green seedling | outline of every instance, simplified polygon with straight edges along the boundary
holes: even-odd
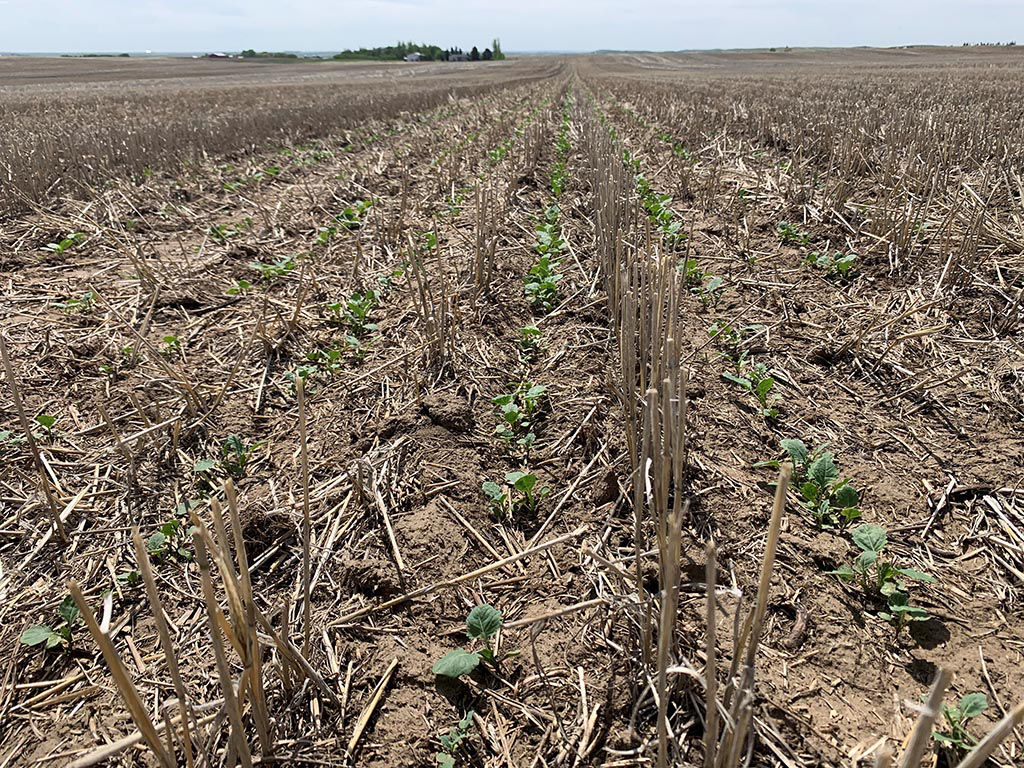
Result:
[[[56,417],[44,413],[40,413],[34,418],[35,422],[45,430],[47,438],[52,439],[53,437],[53,428],[57,421]]]
[[[209,236],[218,243],[222,244],[226,243],[228,239],[241,233],[232,225],[212,225],[208,231]]]
[[[232,296],[241,296],[248,292],[252,287],[251,282],[241,279],[236,281],[235,285],[226,291],[227,295]]]
[[[160,353],[166,356],[180,356],[182,352],[180,339],[174,335],[164,335],[161,341]]]
[[[296,261],[295,256],[288,256],[282,258],[271,264],[266,264],[259,262],[252,262],[248,265],[258,272],[263,280],[268,283],[272,282],[284,276],[293,271],[296,266]]]
[[[722,356],[732,361],[740,371],[748,353],[745,348],[764,330],[765,326],[760,324],[755,324],[739,327],[734,327],[728,324],[717,322],[708,327],[708,333],[710,337],[717,340],[723,348]]]
[[[837,276],[844,279],[851,277],[856,268],[857,255],[852,253],[844,254],[838,251],[831,254],[814,252],[809,253],[804,260],[806,264],[813,266],[824,271],[827,276]]]
[[[936,581],[932,576],[910,568],[896,568],[891,562],[882,559],[882,554],[887,542],[887,532],[879,526],[871,524],[862,524],[851,531],[851,540],[862,551],[852,565],[845,565],[830,573],[845,581],[859,583],[867,597],[884,603],[884,609],[878,612],[878,617],[895,625],[898,634],[904,625],[912,621],[924,621],[930,617],[926,610],[911,604],[906,579],[930,583]]]
[[[94,308],[97,297],[96,293],[92,291],[86,291],[78,296],[70,298],[61,305],[64,310],[70,313],[78,312],[83,313],[91,312]]]
[[[527,325],[520,329],[520,335],[517,341],[521,356],[525,361],[533,361],[541,351],[542,347],[542,333],[536,325]]]
[[[484,604],[475,606],[467,617],[467,634],[470,639],[479,640],[483,647],[478,650],[470,651],[459,649],[451,651],[433,665],[432,670],[435,675],[452,678],[457,678],[471,673],[483,659],[490,663],[497,663],[492,645],[493,639],[502,627],[502,614],[491,606]]]
[[[562,160],[558,160],[553,164],[550,176],[550,188],[553,196],[557,198],[561,196],[565,189],[568,179],[565,162]]]
[[[371,332],[377,330],[377,325],[369,321],[371,313],[379,303],[379,298],[376,291],[369,289],[364,292],[355,292],[345,301],[328,305],[328,310],[335,316],[335,320],[347,326],[347,341],[351,347],[356,348],[360,346],[359,342]]]
[[[86,238],[85,233],[71,233],[58,242],[52,242],[44,246],[44,250],[57,254],[62,254]]]
[[[449,730],[448,734],[440,737],[441,750],[435,756],[438,768],[454,768],[456,764],[455,759],[458,748],[462,741],[468,737],[469,729],[471,728],[474,714],[473,710],[469,710],[461,720]]]
[[[967,731],[967,722],[971,719],[980,715],[988,708],[987,698],[984,693],[974,692],[960,698],[956,706],[942,705],[942,717],[944,724],[938,723],[932,737],[943,748],[953,753],[950,765],[954,762],[959,755],[971,749],[978,741]]]
[[[21,446],[27,442],[24,436],[13,432],[9,430],[0,430],[0,455],[6,452],[15,452]]]
[[[82,621],[80,612],[71,595],[67,595],[58,606],[57,613],[62,621],[53,626],[43,625],[36,625],[28,628],[22,632],[19,639],[22,644],[29,646],[43,646],[47,651],[59,647],[70,647],[75,627]]]
[[[229,475],[236,480],[244,477],[246,468],[250,460],[252,453],[256,446],[247,445],[236,435],[230,435],[221,446],[221,459],[220,466]]]
[[[536,475],[519,471],[506,473],[504,485],[491,481],[482,482],[482,491],[488,498],[495,516],[501,520],[513,520],[522,515],[536,516],[541,501],[550,494],[550,487],[535,488],[538,481]]]
[[[496,435],[509,445],[514,445],[529,450],[536,440],[537,423],[546,410],[546,387],[539,385],[533,385],[523,382],[512,392],[496,396],[492,401],[498,408],[499,423],[495,430]]]
[[[834,454],[820,446],[812,452],[803,441],[798,439],[781,440],[781,447],[794,467],[793,482],[800,492],[804,506],[811,512],[820,528],[827,530],[844,529],[862,516],[859,510],[859,495],[848,478],[842,478],[835,463]],[[763,466],[779,467],[780,462],[776,460],[757,464]]]
[[[787,244],[805,245],[809,243],[810,239],[808,234],[789,222],[782,221],[777,224],[776,231],[780,238],[782,243]]]
[[[544,253],[530,269],[525,279],[524,293],[534,309],[546,312],[553,310],[559,302],[558,282],[562,279],[562,275],[558,273],[559,261]]]
[[[701,289],[704,279],[711,275],[702,269],[696,259],[692,258],[681,260],[676,270],[684,275],[684,281],[687,286],[696,291]]]
[[[776,381],[770,375],[765,365],[758,363],[746,372],[738,376],[728,372],[722,374],[723,378],[753,394],[760,406],[760,412],[763,417],[771,421],[778,417],[778,410],[777,405],[782,398],[772,392]]]
[[[363,219],[368,211],[372,206],[372,201],[366,201],[358,200],[353,205],[343,209],[341,213],[335,216],[335,221],[342,227],[346,229],[353,230],[359,229],[363,224]]]
[[[318,234],[315,242],[319,245],[326,245],[337,233],[337,227],[320,227],[318,230]]]
[[[147,538],[146,543],[147,553],[153,558],[158,560],[175,559],[181,561],[190,561],[193,555],[191,547],[193,535],[197,529],[194,525],[184,526],[178,518],[170,518],[159,529]],[[183,505],[187,510],[189,504],[188,502],[179,506],[179,510]]]
[[[712,277],[706,284],[694,290],[698,295],[703,306],[717,306],[723,296],[724,290],[724,280],[720,277]]]

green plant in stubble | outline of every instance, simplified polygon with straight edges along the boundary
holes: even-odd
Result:
[[[338,230],[337,227],[329,226],[327,227],[322,227],[318,228],[318,234],[315,242],[319,245],[325,245],[336,235]]]
[[[346,340],[351,348],[358,349],[363,338],[373,331],[377,330],[377,325],[369,321],[372,311],[379,305],[379,297],[377,292],[371,289],[361,292],[356,292],[343,302],[328,305],[328,310],[335,316],[335,321],[343,323],[347,328]]]
[[[497,660],[491,643],[503,625],[501,612],[489,605],[483,604],[473,608],[467,618],[467,634],[470,639],[480,640],[482,646],[479,650],[469,651],[458,649],[449,652],[432,666],[432,670],[435,675],[452,678],[457,678],[470,673],[484,660],[493,664]]]
[[[891,561],[883,560],[881,556],[887,542],[887,532],[879,526],[871,524],[862,524],[851,531],[851,540],[862,551],[852,565],[845,565],[829,573],[843,580],[860,584],[866,596],[874,600],[884,601],[884,609],[878,612],[878,617],[895,625],[897,634],[908,622],[928,620],[929,614],[922,607],[911,605],[906,579],[931,583],[936,580],[927,574],[912,568],[896,568]]]
[[[500,520],[512,520],[524,515],[535,517],[542,500],[550,495],[551,489],[547,487],[536,488],[538,480],[536,475],[519,471],[506,473],[504,485],[491,481],[484,481],[481,486],[481,490],[488,499],[496,518]]]
[[[853,253],[844,254],[838,251],[831,254],[827,253],[812,252],[807,255],[804,260],[806,264],[813,266],[824,271],[827,276],[835,276],[845,279],[851,277],[856,270],[857,255]]]
[[[526,361],[531,361],[536,358],[542,348],[542,333],[536,325],[531,324],[520,329],[520,334],[517,342],[521,357]]]
[[[524,280],[524,292],[534,309],[546,312],[553,310],[559,302],[558,282],[563,278],[557,271],[560,265],[559,261],[553,257],[552,251],[556,252],[566,246],[556,234],[553,239],[549,233],[541,230],[544,228],[538,230],[538,251],[542,254],[528,272]]]
[[[986,694],[975,692],[961,697],[955,706],[943,705],[941,713],[943,722],[936,723],[933,738],[942,748],[951,753],[951,765],[965,752],[969,751],[978,742],[966,728],[969,720],[982,714],[988,707]]]
[[[162,337],[159,352],[166,356],[180,356],[182,352],[181,342],[178,336],[172,335],[166,335]]]
[[[222,244],[226,243],[228,239],[241,233],[232,225],[222,224],[220,225],[211,225],[208,231],[209,236],[218,243]]]
[[[781,441],[781,447],[793,466],[793,483],[800,493],[803,506],[811,512],[818,526],[824,530],[842,530],[861,517],[859,507],[859,495],[849,478],[841,477],[835,462],[834,454],[821,445],[812,452],[801,439],[786,439]],[[759,463],[754,466],[779,468],[781,460],[774,460]]]
[[[750,369],[737,375],[727,372],[722,373],[722,377],[754,395],[760,406],[760,412],[763,417],[771,421],[778,417],[778,410],[777,405],[782,399],[772,392],[775,384],[775,379],[769,375],[767,367],[761,363],[757,363]]]
[[[236,281],[235,285],[230,288],[225,293],[230,296],[241,296],[248,292],[252,287],[248,280],[240,279]]]
[[[786,244],[807,245],[810,241],[810,236],[804,231],[799,229],[797,226],[785,221],[780,221],[777,226],[776,231],[780,238],[782,243]]]
[[[60,604],[57,610],[57,614],[62,621],[53,625],[37,625],[30,627],[23,631],[19,638],[20,643],[29,646],[41,646],[48,650],[60,647],[69,648],[72,642],[74,630],[77,625],[81,623],[81,614],[71,595],[67,595]]]
[[[748,346],[759,333],[764,330],[765,326],[761,324],[753,324],[744,326],[734,327],[726,323],[716,323],[708,326],[708,335],[719,342],[723,349],[722,356],[731,361],[740,371],[748,353],[744,347]]]
[[[64,238],[57,242],[52,242],[44,246],[44,250],[57,254],[62,254],[82,241],[87,236],[83,233],[77,232],[68,234]]]
[[[711,278],[707,283],[691,290],[697,294],[703,306],[717,306],[721,299],[724,293],[724,279],[716,276]]]
[[[455,768],[456,763],[455,759],[458,748],[462,741],[468,737],[469,729],[471,728],[474,714],[473,710],[468,710],[463,718],[451,728],[447,734],[440,737],[441,750],[435,756],[438,768]]]
[[[296,266],[296,258],[293,254],[277,260],[270,264],[266,264],[259,262],[250,262],[249,266],[258,272],[261,278],[265,282],[270,283],[284,276],[293,271]]]
[[[533,385],[523,381],[514,391],[496,396],[492,401],[498,408],[499,423],[495,430],[496,435],[509,445],[515,445],[529,451],[536,439],[537,422],[543,415],[547,407],[546,388],[542,385]]]
[[[26,438],[22,435],[17,434],[9,430],[0,430],[0,455],[7,453],[14,453],[23,445],[27,442]]]
[[[53,438],[53,428],[56,423],[57,419],[56,417],[45,413],[41,413],[34,417],[35,422],[45,430],[46,436],[49,440]]]
[[[146,539],[146,548],[149,556],[159,561],[172,559],[179,561],[189,561],[193,558],[192,543],[192,537],[197,529],[195,526],[183,524],[179,518],[171,518],[162,524],[159,529]],[[186,502],[178,508],[187,507],[190,503]]]
[[[221,466],[232,478],[239,479],[243,477],[252,453],[257,446],[253,445],[248,445],[237,435],[232,434],[227,437],[221,447]]]
[[[90,312],[94,309],[97,295],[94,291],[87,291],[70,298],[60,306],[69,313],[86,313]]]
[[[684,275],[684,283],[693,290],[699,290],[701,287],[705,278],[712,276],[703,270],[695,258],[681,260],[676,268],[678,272]]]

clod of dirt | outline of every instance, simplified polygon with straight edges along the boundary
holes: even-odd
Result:
[[[395,566],[387,561],[376,559],[346,560],[341,564],[340,578],[343,584],[352,590],[368,596],[388,596],[398,593],[400,587],[395,570]]]
[[[289,517],[285,513],[278,511],[268,511],[243,507],[242,516],[242,534],[250,562],[261,555],[276,543],[287,539],[296,533],[296,529]]]
[[[455,433],[464,433],[472,429],[474,422],[472,410],[466,401],[456,396],[429,395],[422,400],[422,409],[432,422]]]
[[[595,506],[599,506],[613,502],[619,497],[619,489],[617,480],[617,476],[613,469],[608,468],[596,482],[593,487],[592,494],[592,500]]]

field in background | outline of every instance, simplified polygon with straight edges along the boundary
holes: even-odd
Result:
[[[834,766],[917,765],[953,766],[1004,717],[1021,719],[1024,555],[1024,109],[1016,97],[1024,62],[1016,49],[924,49],[547,56],[479,65],[0,59],[0,333],[5,357],[0,395],[0,647],[0,765],[197,765],[274,760],[309,766]],[[960,731],[918,715],[936,677],[946,705],[974,692],[988,702]],[[1024,739],[1018,729],[995,747],[988,765],[1020,765]]]

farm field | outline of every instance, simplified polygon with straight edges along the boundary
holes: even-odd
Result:
[[[1024,179],[1023,53],[1011,49],[923,49],[546,56],[468,66],[0,59],[0,337],[3,354],[0,418],[0,765],[589,766],[954,766],[1004,718],[1024,716]],[[1024,762],[1024,731],[1017,728],[976,765],[1015,766]],[[937,676],[952,710],[923,726],[918,716]]]

